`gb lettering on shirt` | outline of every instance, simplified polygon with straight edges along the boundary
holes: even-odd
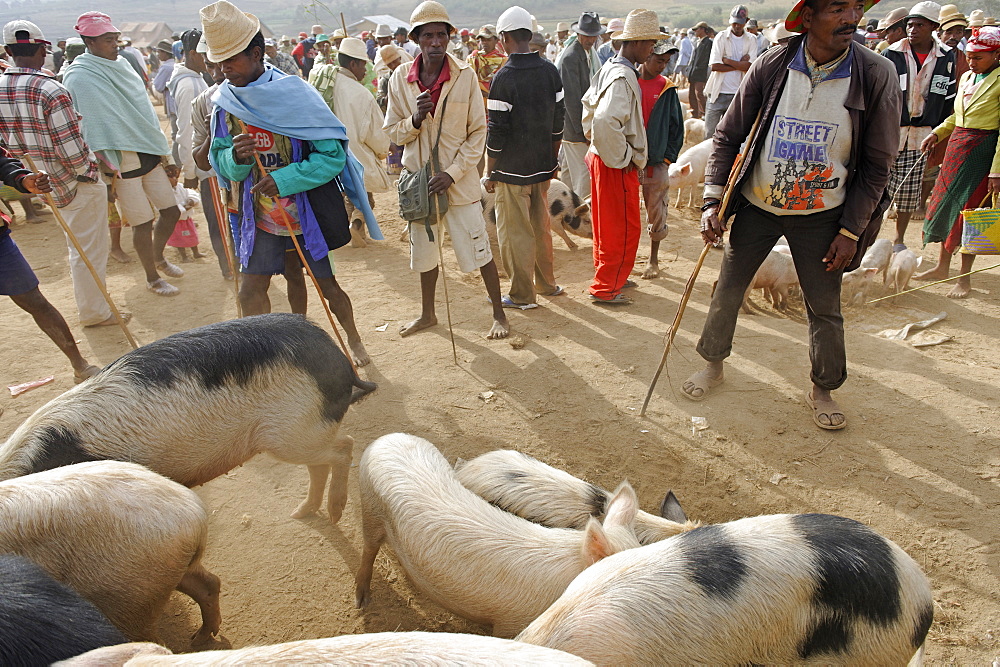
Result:
[[[254,140],[256,149],[260,155],[261,162],[265,170],[269,172],[279,168],[285,166],[279,151],[277,149],[273,134],[268,130],[251,126],[247,126],[247,131]]]

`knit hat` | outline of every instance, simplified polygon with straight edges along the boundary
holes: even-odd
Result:
[[[973,28],[982,27],[985,22],[985,14],[983,10],[976,9],[972,11],[969,16],[968,27]]]
[[[907,10],[901,7],[891,11],[877,24],[877,30],[887,30],[893,27],[897,24],[906,20],[907,14]]]
[[[455,32],[455,28],[450,19],[444,6],[434,0],[425,0],[414,9],[410,19],[410,28],[409,37],[416,42],[417,36],[417,28],[432,23],[443,23],[448,26],[448,30],[449,34]]]
[[[1000,28],[992,26],[986,26],[974,30],[972,36],[969,40],[966,46],[966,52],[987,52],[1000,50]]]
[[[938,19],[939,26],[942,31],[946,30],[954,26],[959,25],[967,28],[968,22],[965,16],[958,9],[956,5],[951,4],[942,6]]]
[[[82,14],[78,19],[74,28],[81,36],[94,37],[109,33],[118,33],[122,32],[113,25],[109,16],[100,12],[92,11]]]
[[[612,34],[612,40],[623,41],[636,41],[653,40],[658,41],[670,36],[661,32],[657,15],[654,11],[645,9],[635,9],[628,14],[624,22],[624,27],[622,31]]]
[[[931,0],[925,0],[913,6],[907,16],[907,18],[923,18],[937,25],[941,10],[941,5]]]
[[[220,63],[244,51],[252,40],[260,30],[260,22],[253,14],[241,12],[236,6],[226,0],[220,0],[201,9],[200,15],[208,48],[207,56],[210,61]]]

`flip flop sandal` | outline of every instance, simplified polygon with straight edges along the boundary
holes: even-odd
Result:
[[[159,279],[153,282],[148,282],[146,286],[147,290],[152,292],[160,296],[176,296],[181,290],[162,279]]]
[[[503,308],[508,308],[526,310],[537,308],[538,304],[534,303],[522,304],[515,303],[509,296],[503,296],[501,300],[501,304]]]
[[[724,377],[712,377],[707,369],[703,369],[689,377],[687,381],[694,385],[692,389],[700,388],[702,392],[700,396],[695,396],[686,391],[682,387],[681,394],[686,398],[695,402],[701,402],[707,397],[712,389],[721,385],[724,381]]]
[[[811,396],[811,392],[807,391],[805,397],[807,404],[812,411],[814,423],[820,428],[824,430],[840,430],[846,427],[847,423],[846,416],[838,407],[834,408],[829,408],[825,406],[836,406],[835,401],[817,401]],[[819,418],[819,414],[825,414],[829,419],[834,414],[840,414],[845,416],[844,420],[840,425],[826,424],[822,423]]]
[[[610,299],[602,299],[592,294],[589,297],[593,303],[603,305],[629,305],[633,303],[633,299],[625,295],[619,294]]]
[[[184,271],[179,267],[167,261],[156,264],[156,269],[169,277],[181,277],[184,275]]]
[[[556,286],[556,289],[552,292],[543,296],[553,297],[565,294],[565,289],[561,286]]]

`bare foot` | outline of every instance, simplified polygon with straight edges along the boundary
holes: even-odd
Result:
[[[971,292],[971,281],[960,280],[946,296],[952,299],[963,299],[969,296]]]
[[[942,267],[940,266],[936,266],[926,271],[922,272],[913,275],[913,279],[918,280],[925,280],[929,281],[938,280],[943,280],[949,278],[949,268],[946,266]]]
[[[114,315],[111,316],[100,322],[94,324],[84,325],[86,328],[90,328],[110,326],[114,326],[118,324],[118,318]],[[131,321],[133,315],[129,312],[121,311],[120,313],[123,319],[126,324]]]
[[[659,268],[657,264],[649,264],[646,268],[641,275],[641,278],[646,279],[654,279],[659,277]]]
[[[487,339],[500,339],[507,338],[510,332],[509,324],[505,319],[504,321],[494,320],[493,324],[487,335]]]
[[[355,341],[349,341],[348,343],[350,347],[354,358],[354,362],[357,367],[363,367],[370,363],[370,357],[365,348],[360,340]]]
[[[399,331],[401,337],[406,337],[422,330],[435,326],[438,322],[436,316],[432,316],[428,318],[421,317],[410,322],[401,327]]]
[[[133,261],[132,257],[120,249],[112,249],[110,252],[110,257],[119,263],[125,264],[130,263]]]
[[[724,374],[721,368],[717,369],[708,367],[692,375],[682,386],[682,392],[685,397],[694,401],[701,401],[706,397],[710,390],[720,385],[724,382]]]

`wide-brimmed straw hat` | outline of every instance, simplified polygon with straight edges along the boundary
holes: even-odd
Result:
[[[807,0],[798,0],[785,19],[785,26],[788,31],[795,33],[799,33],[806,32],[802,24],[801,13],[805,5]],[[865,0],[863,14],[865,14],[875,5],[880,1],[878,0]]]
[[[612,34],[612,40],[621,41],[639,41],[650,40],[659,41],[670,36],[660,31],[658,15],[654,11],[645,9],[634,9],[625,18],[623,30]]]
[[[392,37],[392,33],[387,25],[383,24],[377,24],[373,37],[377,38],[381,38]]]
[[[900,7],[889,12],[877,25],[877,30],[887,30],[899,23],[905,21],[908,13],[905,7]]]
[[[969,14],[968,27],[973,28],[982,27],[984,24],[986,16],[983,10],[976,9]]]
[[[377,57],[381,59],[383,63],[388,64],[392,62],[398,58],[402,58],[402,54],[406,52],[392,43],[381,47],[380,46],[377,52]]]
[[[410,19],[410,31],[408,35],[412,40],[417,41],[417,29],[422,26],[433,23],[443,23],[448,26],[449,34],[455,32],[455,28],[444,6],[434,0],[425,0],[414,9]]]
[[[339,28],[334,31],[330,37],[332,39],[344,39],[348,37],[347,33],[341,28]]]
[[[343,39],[339,48],[339,53],[358,60],[368,61],[367,48],[364,42],[357,38],[352,38],[348,37]]]
[[[959,24],[964,27],[968,27],[968,21],[962,12],[961,13],[955,4],[942,5],[938,20],[939,25],[942,32]]]
[[[200,14],[204,33],[208,47],[207,57],[211,62],[220,63],[244,51],[252,40],[260,30],[260,22],[253,14],[242,12],[234,5],[226,0],[220,0],[201,9]]]

